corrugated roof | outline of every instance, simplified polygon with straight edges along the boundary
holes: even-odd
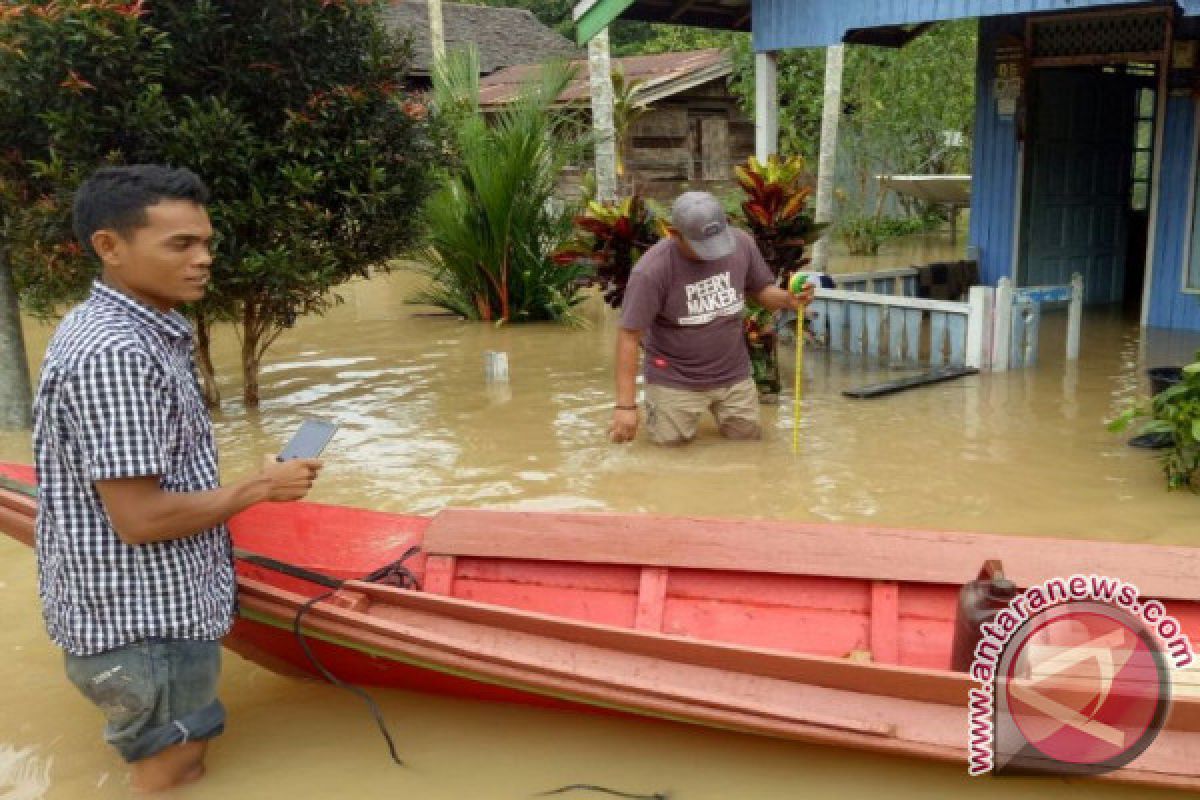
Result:
[[[641,81],[633,96],[635,102],[646,104],[702,83],[731,74],[732,64],[726,52],[720,49],[705,49],[694,51],[668,53],[612,59],[614,69],[619,65],[628,81]],[[513,101],[518,95],[522,85],[536,77],[539,64],[525,64],[520,66],[508,67],[482,79],[480,89],[480,106],[499,106]],[[559,97],[559,103],[566,104],[587,101],[590,97],[587,60],[571,61],[577,69],[576,77]]]
[[[478,50],[481,72],[485,75],[508,66],[539,62],[555,57],[579,57],[580,51],[571,41],[544,25],[529,11],[524,9],[443,3],[443,23],[447,50],[453,50],[473,43]],[[421,0],[393,0],[382,11],[383,20],[389,31],[411,36],[413,48],[412,74],[429,75],[432,61],[427,4]]]

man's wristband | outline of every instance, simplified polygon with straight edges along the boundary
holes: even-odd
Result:
[[[635,411],[639,408],[636,404],[628,405],[621,405],[619,404],[614,406],[615,410]]]

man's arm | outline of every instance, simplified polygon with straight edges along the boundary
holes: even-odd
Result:
[[[754,296],[759,305],[770,311],[775,311],[783,309],[798,310],[808,305],[812,302],[815,292],[815,286],[810,282],[805,287],[802,293],[797,295],[776,286],[768,286],[761,290]]]
[[[258,474],[233,485],[212,490],[192,492],[170,492],[160,488],[158,475],[95,481],[95,485],[116,533],[126,544],[135,545],[186,538],[224,522],[237,513],[258,502],[299,500],[308,492],[321,466],[321,462],[313,459],[298,459],[270,465]]]
[[[642,331],[620,328],[617,338],[615,365],[616,405],[610,430],[610,439],[615,442],[627,442],[635,438],[638,425],[638,414],[636,408],[636,379]]]

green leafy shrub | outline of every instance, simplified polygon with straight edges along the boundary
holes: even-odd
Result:
[[[336,301],[330,290],[385,263],[415,242],[417,213],[430,191],[439,151],[424,107],[397,84],[407,68],[407,47],[390,40],[379,21],[377,4],[358,0],[163,0],[120,3],[109,0],[24,0],[6,4],[0,12],[0,223],[23,300],[32,309],[48,315],[85,294],[97,268],[72,239],[68,222],[71,198],[79,183],[99,165],[128,163],[165,163],[192,168],[212,189],[211,213],[218,241],[209,297],[190,310],[197,324],[199,361],[211,402],[217,398],[207,346],[211,323],[225,318],[238,324],[242,345],[243,395],[248,406],[259,403],[258,366],[271,343],[302,314],[322,312]]]
[[[1200,350],[1194,362],[1184,367],[1182,380],[1154,396],[1148,404],[1138,402],[1128,408],[1109,424],[1109,430],[1116,432],[1125,430],[1136,418],[1149,418],[1141,427],[1142,434],[1162,434],[1170,437],[1170,446],[1162,457],[1162,465],[1169,489],[1187,488],[1200,489],[1200,392]]]
[[[872,215],[862,214],[848,214],[839,218],[835,226],[835,230],[846,246],[849,253],[853,255],[876,255],[882,244],[888,237],[887,231],[881,220]]]

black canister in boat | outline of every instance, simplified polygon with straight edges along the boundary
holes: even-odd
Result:
[[[977,579],[970,581],[963,585],[960,591],[952,648],[952,670],[964,672],[969,671],[974,658],[974,651],[981,638],[981,626],[991,621],[1016,595],[1016,586],[1004,577],[1002,565],[999,560],[988,560],[983,566]]]

